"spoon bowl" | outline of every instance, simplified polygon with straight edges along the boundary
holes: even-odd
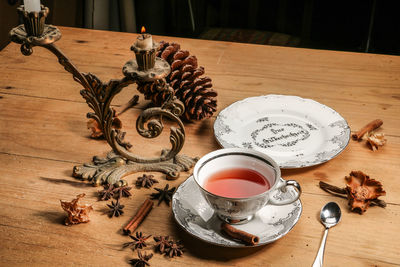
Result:
[[[321,223],[327,228],[330,228],[334,226],[340,221],[341,217],[341,210],[337,203],[333,202],[329,202],[321,209],[320,216]]]
[[[341,218],[341,210],[337,203],[333,202],[329,202],[321,209],[320,213],[320,217],[321,223],[325,226],[325,230],[323,238],[315,260],[312,266],[313,267],[322,267],[323,263],[323,259],[326,241],[328,230],[339,222]]]

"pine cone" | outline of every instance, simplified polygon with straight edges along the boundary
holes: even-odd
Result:
[[[138,86],[137,88],[139,92],[144,94],[145,95],[145,99],[150,100],[155,104],[155,105],[160,106],[173,94],[172,89],[168,90],[167,89],[172,87],[170,87],[161,80],[157,80],[153,82],[138,82]]]
[[[204,73],[204,68],[198,66],[196,57],[192,55],[186,50],[181,50],[179,44],[175,43],[170,43],[162,41],[159,45],[159,49],[157,52],[157,56],[166,60],[171,66],[171,72],[166,79],[167,81],[173,89],[176,97],[185,104],[185,112],[183,116],[188,120],[200,120],[211,117],[216,110],[216,100],[217,92],[211,89],[212,86],[210,77],[201,77]],[[160,105],[168,98],[169,94],[163,91],[158,91],[156,81],[155,83],[139,84],[137,89],[142,93],[144,93],[146,99],[150,99],[155,105]]]

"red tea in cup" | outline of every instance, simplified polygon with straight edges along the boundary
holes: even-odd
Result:
[[[205,180],[204,185],[204,189],[213,194],[224,197],[233,198],[245,198],[257,195],[262,193],[270,189],[270,185],[267,179],[262,175],[258,172],[254,170],[245,168],[232,168],[219,171],[212,174]]]

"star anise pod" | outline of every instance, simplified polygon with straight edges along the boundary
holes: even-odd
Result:
[[[118,199],[124,197],[128,197],[132,195],[129,191],[133,188],[131,187],[126,186],[122,186],[120,187],[114,188],[113,193],[115,194],[114,196]]]
[[[144,187],[148,188],[152,187],[154,183],[158,183],[158,180],[157,180],[152,177],[154,177],[153,175],[149,175],[143,174],[143,176],[137,178],[136,182],[136,186],[140,187]]]
[[[136,232],[136,236],[130,235],[129,236],[130,238],[134,240],[135,241],[125,243],[123,246],[124,248],[128,247],[132,247],[132,249],[142,249],[142,248],[147,246],[146,241],[147,239],[151,237],[151,235],[145,236],[144,237],[142,232]]]
[[[169,207],[169,204],[172,198],[172,196],[175,190],[175,187],[168,189],[169,188],[169,184],[168,184],[163,188],[165,189],[156,188],[154,189],[158,191],[158,193],[153,193],[149,196],[153,199],[158,199],[158,206],[163,200]]]
[[[164,253],[168,247],[169,248],[171,245],[171,241],[167,240],[169,239],[169,236],[157,236],[152,238],[156,241],[155,247],[156,251],[161,252],[159,253]]]
[[[114,186],[110,184],[103,185],[104,189],[100,191],[98,191],[100,200],[104,201],[105,200],[109,200],[114,194],[113,189],[114,191]]]
[[[123,211],[124,205],[122,205],[118,202],[120,201],[118,199],[114,204],[114,201],[111,202],[111,205],[109,204],[106,205],[110,208],[109,213],[109,217],[112,218],[113,216],[118,217],[124,213]]]
[[[149,261],[152,258],[153,254],[151,253],[148,255],[147,256],[145,252],[143,255],[139,249],[138,251],[138,258],[136,259],[131,259],[130,262],[131,265],[137,267],[141,267],[150,266]]]
[[[167,255],[171,258],[178,256],[182,256],[184,251],[183,252],[184,247],[179,241],[177,242],[171,242],[169,247],[166,250],[166,255]]]

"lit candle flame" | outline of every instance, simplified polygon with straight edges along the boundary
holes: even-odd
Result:
[[[137,47],[143,50],[151,50],[153,46],[152,36],[150,34],[146,33],[145,34],[146,30],[144,26],[142,26],[141,30],[141,34],[139,35],[138,36],[136,41],[135,44]]]

